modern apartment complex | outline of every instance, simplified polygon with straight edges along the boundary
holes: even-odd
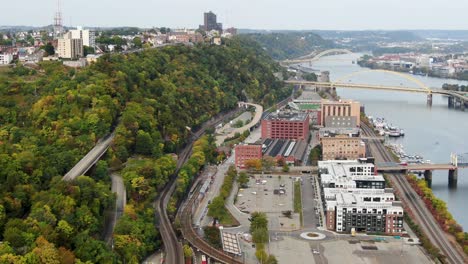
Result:
[[[374,164],[368,162],[373,160],[365,159],[341,161],[336,160],[324,161],[319,161],[319,170],[321,186],[323,191],[323,197],[326,219],[325,225],[327,229],[339,232],[351,232],[352,229],[359,232],[376,233],[383,233],[395,235],[399,235],[404,231],[403,226],[403,208],[400,202],[395,201],[395,197],[392,189],[385,188],[385,179],[380,175],[376,175]]]
[[[399,234],[403,233],[403,210],[401,202],[396,202],[392,189],[338,189],[324,188],[324,194],[326,206],[326,225],[327,229],[339,232],[351,232],[352,228],[359,232],[376,233]]]

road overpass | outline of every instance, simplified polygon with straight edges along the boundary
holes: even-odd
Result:
[[[115,133],[111,133],[111,134],[99,140],[95,147],[86,154],[70,171],[63,176],[62,180],[69,181],[73,180],[77,177],[83,175],[103,156],[109,147],[115,137]]]
[[[238,104],[239,108],[251,106],[255,107],[255,112],[254,116],[250,122],[244,126],[237,128],[234,129],[229,133],[227,135],[223,133],[220,135],[216,137],[216,145],[219,146],[223,143],[225,139],[233,138],[237,133],[240,134],[248,130],[250,131],[252,127],[256,126],[260,121],[263,113],[263,106],[256,104],[244,102],[239,102]]]

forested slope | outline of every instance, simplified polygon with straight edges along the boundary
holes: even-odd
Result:
[[[282,33],[259,33],[245,34],[241,35],[242,38],[249,39],[256,41],[260,44],[269,55],[278,60],[291,59],[309,54],[314,51],[331,48],[335,46],[333,42],[329,40],[325,40],[320,36],[311,32],[286,32]]]
[[[273,75],[279,68],[257,44],[247,39],[231,39],[222,46],[174,46],[127,55],[116,54],[103,56],[97,63],[83,69],[74,70],[53,62],[44,62],[34,70],[19,66],[0,73],[0,234],[3,242],[0,246],[0,263],[71,263],[75,262],[110,263],[116,259],[126,259],[128,264],[136,262],[159,246],[158,234],[154,227],[154,210],[150,202],[174,170],[176,164],[169,155],[181,147],[188,136],[186,126],[195,128],[217,113],[233,108],[238,100],[250,99],[269,105],[291,93]],[[131,201],[116,229],[116,251],[112,251],[101,239],[105,212],[113,207],[115,196],[110,192],[109,167],[117,168],[126,162],[124,179]],[[99,162],[89,176],[83,176],[70,183],[62,182],[61,178],[95,143],[99,138],[109,133],[116,126],[117,136],[104,161]]]

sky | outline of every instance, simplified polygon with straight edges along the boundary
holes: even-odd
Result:
[[[225,26],[233,26],[237,28],[262,29],[289,29],[293,30],[316,29],[331,30],[400,29],[468,29],[468,20],[466,16],[468,8],[468,0],[229,0],[95,0],[61,0],[63,19],[65,26],[96,26],[105,27],[124,26],[155,27],[164,26],[174,28],[196,28],[203,23],[203,12],[212,11],[218,15],[218,22],[222,22]],[[0,16],[0,25],[13,25],[42,26],[52,24],[54,14],[57,8],[57,0],[34,0],[6,1],[1,4],[3,11]]]

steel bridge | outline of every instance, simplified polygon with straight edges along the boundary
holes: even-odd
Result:
[[[368,89],[384,91],[394,91],[418,93],[422,93],[427,94],[427,104],[432,107],[432,98],[433,94],[437,94],[449,96],[448,106],[452,108],[456,108],[458,107],[463,110],[467,107],[468,101],[468,96],[463,93],[455,91],[445,90],[437,88],[433,88],[429,87],[419,80],[409,75],[397,72],[385,70],[362,70],[344,76],[333,82],[323,82],[299,80],[288,80],[284,82],[287,83],[301,86],[305,86],[309,85],[323,88],[334,89],[338,88],[353,89]],[[417,87],[383,85],[367,84],[347,82],[344,81],[354,76],[366,73],[374,73],[376,72],[380,72],[397,76],[416,84]]]
[[[330,49],[317,53],[316,51],[304,56],[294,59],[288,60],[290,59],[284,60],[281,62],[284,64],[295,64],[300,63],[317,61],[319,59],[325,56],[332,54],[342,53],[343,54],[352,54],[353,52],[349,50],[345,49]]]

